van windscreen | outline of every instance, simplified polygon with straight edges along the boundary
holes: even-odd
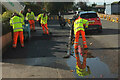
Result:
[[[81,14],[80,17],[83,18],[94,18],[98,17],[96,13],[84,13],[86,14]]]

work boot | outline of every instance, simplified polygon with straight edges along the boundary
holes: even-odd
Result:
[[[64,58],[69,58],[71,56],[67,54],[62,57]]]
[[[44,32],[42,35],[46,35]]]
[[[15,44],[13,44],[12,47],[14,49],[18,46]]]
[[[16,47],[12,47],[12,49],[16,49]]]
[[[33,31],[36,32],[36,30]]]
[[[21,48],[24,48],[24,44],[21,44]]]
[[[88,53],[88,48],[84,48],[84,53]]]
[[[49,35],[49,32],[47,30],[46,34]]]

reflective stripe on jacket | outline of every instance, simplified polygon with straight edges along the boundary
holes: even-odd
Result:
[[[22,25],[24,24],[23,19],[17,16],[15,16],[11,18],[10,21],[10,25],[13,26],[13,32],[23,31],[23,26]]]
[[[35,16],[33,12],[29,13],[29,11],[26,15],[26,20],[35,20]]]
[[[47,14],[44,18],[43,15],[44,14],[39,14],[37,18],[38,21],[40,17],[41,19],[40,23],[42,24],[46,24],[47,22],[48,17]]]
[[[82,19],[83,18],[79,18],[75,20],[74,25],[74,33],[75,35],[77,31],[81,30],[85,31],[83,24],[86,24],[86,26],[84,27],[88,28],[88,24],[89,24],[88,20]]]

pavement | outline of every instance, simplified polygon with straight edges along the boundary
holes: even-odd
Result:
[[[117,78],[118,76],[118,49],[119,51],[118,38],[119,32],[118,23],[116,23],[110,22],[106,20],[102,20],[103,32],[101,33],[97,33],[96,31],[88,32],[86,34],[87,42],[89,50],[89,51],[93,57],[91,58],[87,58],[87,65],[90,67],[91,73],[90,75],[83,77],[77,75],[75,70],[76,62],[75,58],[71,56],[71,57],[67,59],[63,59],[62,57],[66,54],[67,50],[66,43],[67,45],[69,34],[69,27],[66,26],[64,29],[61,29],[58,23],[59,22],[55,20],[48,22],[48,26],[51,33],[53,33],[48,36],[44,35],[42,35],[42,31],[41,26],[40,28],[38,24],[36,24],[37,28],[36,27],[37,31],[36,32],[32,32],[31,36],[32,35],[30,40],[25,42],[25,47],[24,49],[20,48],[20,45],[18,45],[17,49],[13,50],[10,45],[7,51],[3,53],[2,70],[2,77],[5,78]],[[63,17],[67,18],[71,18],[73,16],[71,15],[66,15]],[[80,58],[81,59],[82,59],[81,55]],[[81,43],[81,38],[80,41]],[[73,70],[72,72],[70,71]]]

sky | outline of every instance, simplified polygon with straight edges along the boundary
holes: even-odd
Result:
[[[96,3],[98,4],[96,5],[103,5],[105,1],[108,5],[109,4],[116,1],[120,1],[120,0],[75,0],[75,2],[83,1],[88,3],[89,5],[95,2]]]

